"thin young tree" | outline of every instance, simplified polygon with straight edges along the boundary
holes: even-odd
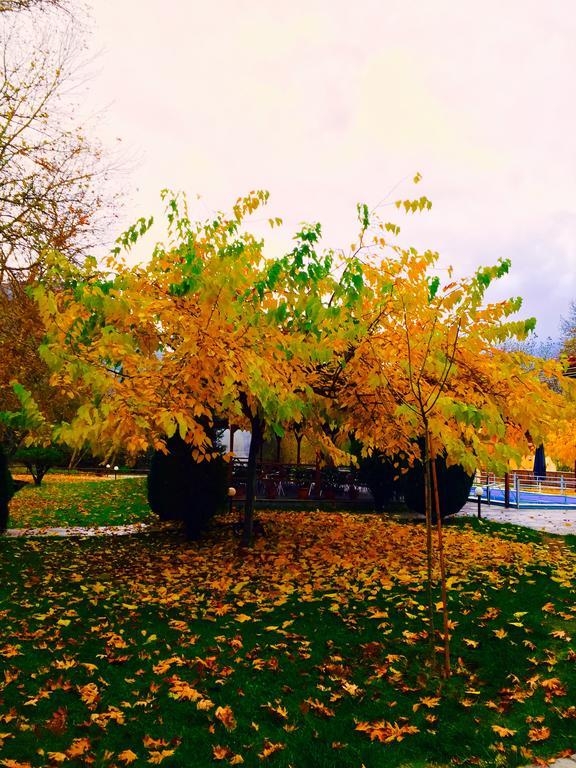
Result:
[[[436,456],[445,454],[448,464],[462,464],[470,473],[480,466],[505,471],[510,460],[518,460],[528,448],[528,429],[535,440],[550,431],[562,406],[562,397],[546,385],[546,377],[559,373],[557,363],[503,350],[500,343],[511,338],[525,338],[533,326],[533,321],[514,321],[509,318],[521,307],[518,299],[487,305],[484,297],[491,282],[507,273],[510,264],[504,260],[495,266],[478,270],[472,277],[441,285],[435,271],[438,255],[432,252],[419,253],[414,249],[394,248],[392,256],[365,256],[363,274],[367,285],[365,313],[378,319],[355,350],[346,367],[345,382],[339,396],[340,407],[348,413],[344,429],[355,434],[368,453],[375,449],[391,456],[402,452],[412,461],[421,461],[424,471],[429,618],[429,641],[434,647],[433,562],[433,520],[435,512],[443,618],[443,675],[450,675],[449,625],[442,521],[435,467]]]

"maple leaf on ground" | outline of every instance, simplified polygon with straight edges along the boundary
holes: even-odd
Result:
[[[336,716],[334,710],[330,709],[317,699],[308,698],[304,702],[316,715],[328,718]]]
[[[262,760],[267,758],[274,753],[285,749],[285,744],[278,742],[274,743],[267,739],[265,739],[262,752],[258,753],[258,757]]]
[[[518,731],[497,725],[492,725],[491,727],[494,732],[502,738],[509,737],[515,735]]]
[[[186,700],[194,702],[202,699],[203,697],[201,693],[194,688],[187,682],[181,679],[177,676],[173,676],[170,680],[171,685],[169,695],[172,698],[179,700]]]
[[[286,708],[280,705],[275,706],[268,702],[260,707],[264,709],[276,719],[283,721],[287,720],[288,716],[288,712]]]
[[[64,707],[59,707],[45,723],[46,728],[54,734],[62,734],[67,730],[68,710]]]
[[[89,738],[77,738],[73,740],[70,746],[66,751],[67,756],[70,758],[78,757],[83,755],[90,749],[91,743]]]
[[[232,751],[228,747],[219,745],[213,745],[212,750],[214,760],[224,760],[232,755]]]
[[[433,708],[438,706],[440,702],[440,697],[427,697],[425,696],[420,698],[421,704],[428,708]]]
[[[543,726],[541,727],[536,727],[529,729],[528,734],[529,739],[531,742],[535,742],[547,740],[551,736],[551,731],[549,727]]]
[[[138,755],[131,750],[127,749],[118,754],[118,760],[126,764],[130,764],[138,759]]]
[[[123,711],[113,706],[109,706],[106,712],[91,714],[90,721],[100,726],[101,728],[106,729],[111,721],[113,721],[120,725],[125,724],[125,717]]]
[[[215,712],[215,716],[224,726],[226,730],[230,731],[235,729],[237,724],[233,714],[232,709],[228,706],[223,707],[218,707]]]
[[[145,735],[142,740],[145,747],[149,749],[152,748],[157,748],[169,745],[167,740],[161,739],[156,739],[148,735]]]
[[[175,749],[164,749],[160,751],[156,750],[150,752],[148,761],[146,762],[153,764],[160,764],[166,757],[170,757],[175,753]]]
[[[95,683],[88,683],[82,686],[78,686],[78,690],[80,694],[82,700],[89,708],[93,708],[96,704],[99,699],[99,692],[98,688]]]
[[[153,668],[154,673],[158,675],[163,675],[170,669],[171,665],[183,666],[184,660],[179,657],[175,656],[163,660],[154,665]]]
[[[402,741],[406,735],[414,734],[420,732],[417,727],[406,724],[400,725],[396,722],[392,723],[385,721],[378,721],[373,723],[365,722],[358,723],[355,730],[367,733],[372,741],[377,740],[386,743],[390,743],[394,741]]]
[[[365,692],[356,684],[345,681],[342,685],[342,689],[349,695],[352,697],[358,696]]]
[[[0,761],[0,765],[5,766],[5,768],[32,768],[31,763],[27,762],[20,762],[13,759],[4,759]]]

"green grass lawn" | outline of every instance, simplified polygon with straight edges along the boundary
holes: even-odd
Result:
[[[484,524],[460,521],[447,527],[454,675],[442,684],[430,673],[423,574],[425,567],[423,526],[394,523],[372,515],[273,512],[262,514],[267,532],[250,553],[243,552],[222,519],[201,543],[185,543],[176,532],[109,539],[50,540],[1,540],[0,579],[0,765],[116,766],[161,764],[173,768],[237,764],[309,768],[451,765],[520,765],[576,748],[576,656],[571,639],[576,631],[576,554],[558,538],[552,545],[534,535]]]
[[[30,483],[16,494],[10,506],[9,527],[20,528],[35,527],[83,526],[117,525],[149,521],[158,519],[150,510],[146,497],[146,478],[104,479],[82,477],[78,479],[72,475],[48,474],[39,488]]]

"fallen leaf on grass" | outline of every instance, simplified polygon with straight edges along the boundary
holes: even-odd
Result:
[[[73,740],[72,744],[70,746],[66,751],[67,756],[70,758],[78,757],[83,755],[90,749],[91,743],[89,738],[78,738]]]
[[[231,731],[235,729],[237,725],[236,721],[234,717],[232,709],[228,706],[223,707],[218,707],[215,712],[215,716],[224,726],[226,730]]]
[[[217,745],[213,745],[212,750],[214,760],[224,760],[228,758],[228,757],[232,755],[232,751],[228,747]]]
[[[406,735],[414,734],[420,732],[417,727],[406,724],[400,725],[396,722],[392,723],[385,721],[378,721],[373,723],[365,722],[358,723],[355,730],[367,733],[372,741],[377,740],[383,743],[390,743],[394,741],[402,741]]]
[[[127,749],[118,754],[118,759],[128,765],[138,759],[138,755],[131,750]]]
[[[13,759],[4,759],[0,761],[0,765],[5,766],[5,768],[32,768],[31,764],[28,762],[25,763],[17,761]]]
[[[547,740],[551,734],[550,728],[545,726],[528,729],[528,735],[530,742],[535,742]]]
[[[274,743],[266,739],[263,748],[262,752],[257,754],[260,760],[265,759],[276,752],[285,749],[285,744],[278,742]]]

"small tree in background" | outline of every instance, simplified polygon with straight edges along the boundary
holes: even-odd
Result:
[[[576,357],[576,302],[571,302],[569,308],[567,317],[563,317],[561,323],[562,345],[562,352],[570,357]]]
[[[557,363],[503,350],[499,346],[508,339],[524,339],[533,327],[533,321],[511,322],[510,317],[521,307],[519,298],[490,305],[483,302],[490,283],[508,272],[507,261],[479,270],[471,277],[442,285],[433,271],[439,255],[393,245],[391,255],[383,255],[384,235],[393,225],[379,225],[371,252],[364,256],[363,275],[367,289],[363,292],[363,315],[374,319],[347,363],[338,403],[347,416],[342,427],[362,442],[366,455],[375,450],[422,464],[427,536],[427,554],[430,643],[434,648],[433,563],[432,513],[440,507],[435,457],[446,455],[447,465],[459,464],[471,474],[478,465],[503,472],[511,459],[517,461],[529,450],[528,429],[535,441],[549,433],[562,410],[563,398],[546,383],[561,370]],[[450,661],[446,582],[441,515],[436,513],[440,578],[443,608],[444,674],[450,674]],[[400,202],[409,210],[411,201]]]
[[[22,447],[17,450],[13,457],[16,461],[21,462],[32,476],[35,485],[40,486],[45,475],[52,467],[60,465],[65,461],[65,453],[61,447],[50,445],[48,446],[38,446]]]

